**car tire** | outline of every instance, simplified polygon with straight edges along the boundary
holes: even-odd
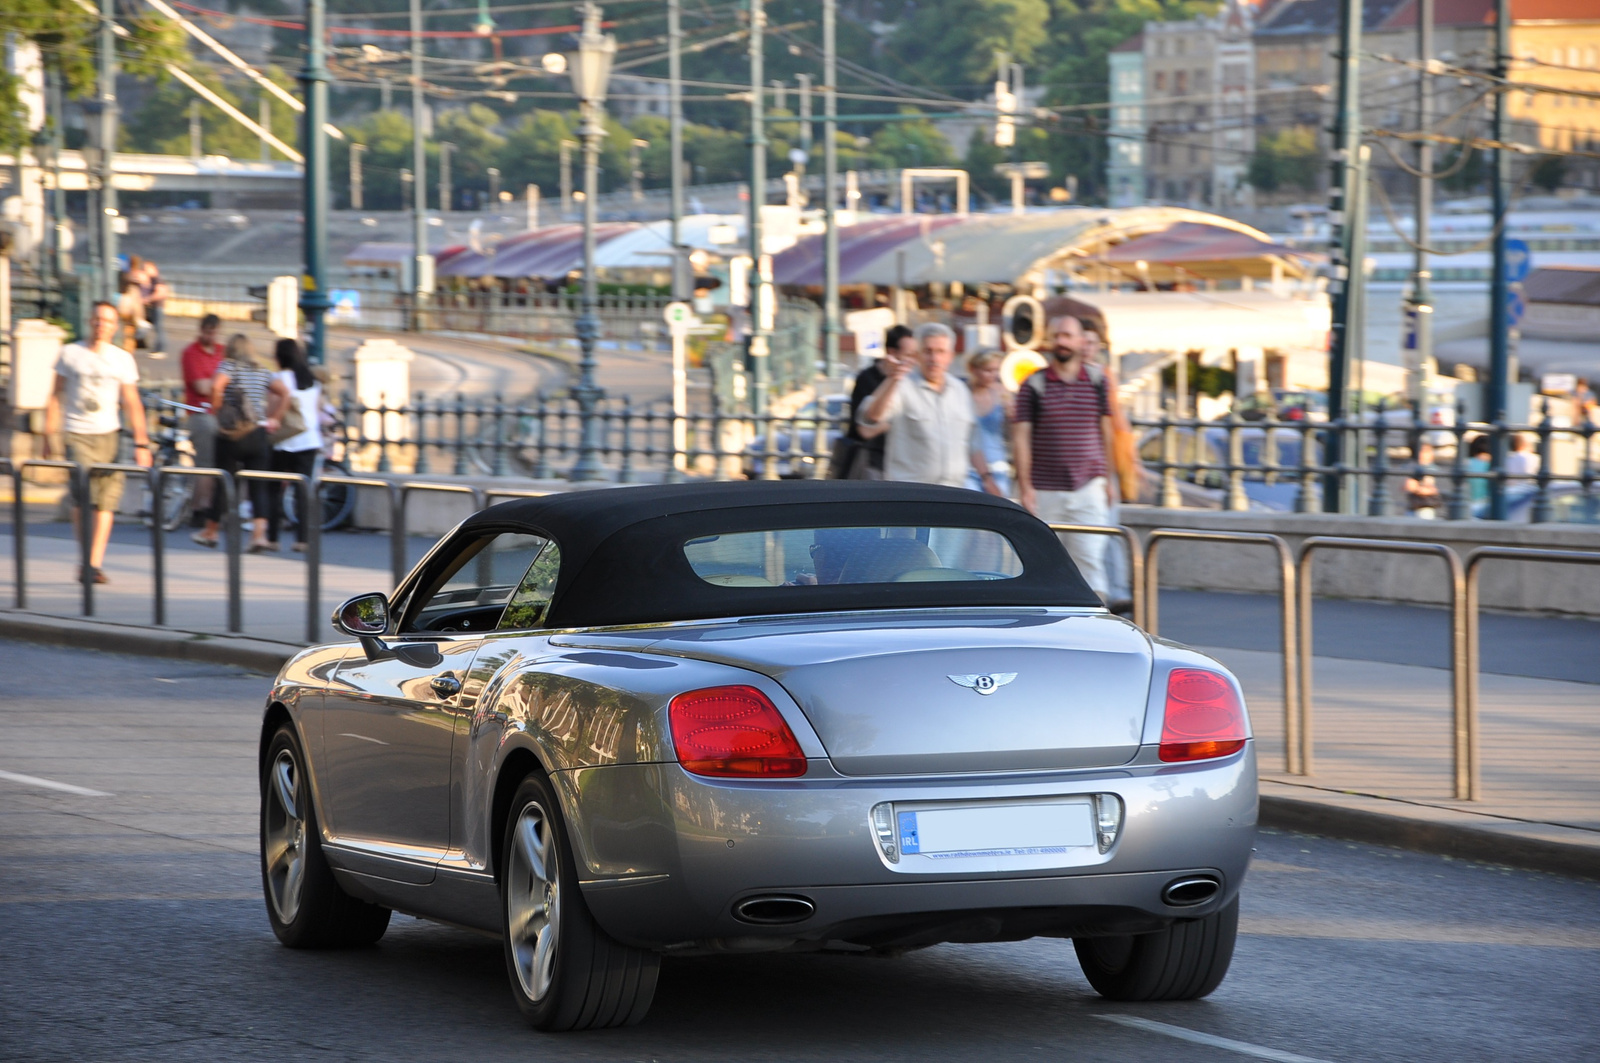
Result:
[[[353,898],[339,886],[321,848],[320,833],[305,767],[306,761],[292,727],[284,724],[274,735],[267,749],[261,780],[260,843],[262,881],[268,914],[276,937],[287,947],[302,949],[351,947],[375,944],[384,934],[392,914],[389,909]]]
[[[545,774],[537,771],[524,779],[512,799],[503,837],[501,879],[504,951],[510,985],[519,1008],[535,1028],[546,1031],[566,1031],[634,1025],[647,1013],[658,981],[659,955],[616,942],[595,923],[580,892],[573,853],[554,791]]]
[[[1226,906],[1203,918],[1176,922],[1167,929],[1153,933],[1072,939],[1080,965],[1091,986],[1104,998],[1121,1001],[1166,1001],[1198,999],[1212,993],[1223,980],[1230,965],[1237,934],[1239,903],[1237,897]]]

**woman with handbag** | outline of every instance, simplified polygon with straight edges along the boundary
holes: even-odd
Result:
[[[289,391],[290,399],[278,430],[272,434],[271,468],[275,471],[298,474],[310,478],[314,473],[323,443],[320,428],[322,388],[307,362],[302,346],[295,339],[283,338],[276,343],[275,355],[279,370],[273,377]],[[298,489],[298,485],[279,482],[270,484],[267,537],[271,549],[278,549],[280,527],[282,522],[284,491]],[[314,503],[308,508],[302,498],[299,510],[302,517],[297,523],[294,551],[305,551],[306,519],[318,509]]]
[[[237,333],[228,340],[225,358],[213,377],[212,396],[222,396],[215,408],[217,424],[216,457],[219,468],[232,475],[244,470],[266,471],[269,467],[271,452],[270,434],[277,431],[291,401],[287,386],[256,363],[249,338]],[[248,553],[261,553],[271,549],[266,539],[267,513],[270,507],[270,483],[260,480],[248,481],[253,521]],[[202,530],[191,537],[195,543],[215,548],[223,509],[223,492],[214,492],[212,504],[204,514],[206,522]]]

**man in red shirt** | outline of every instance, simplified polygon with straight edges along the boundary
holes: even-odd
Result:
[[[215,446],[217,427],[212,404],[212,384],[217,370],[224,358],[224,346],[217,340],[221,322],[217,314],[211,313],[202,318],[197,339],[187,346],[181,354],[181,367],[185,388],[184,404],[200,408],[203,412],[188,414],[186,425],[195,453],[196,467],[215,468]],[[214,485],[210,478],[202,478],[196,486],[196,512],[202,512],[209,502]]]
[[[1107,372],[1088,360],[1089,346],[1082,323],[1074,316],[1060,316],[1049,322],[1053,343],[1048,366],[1032,375],[1017,392],[1013,430],[1014,454],[1020,503],[1046,522],[1105,526],[1110,524],[1111,484],[1108,471],[1113,442]],[[1061,537],[1086,581],[1104,597],[1109,590],[1104,564],[1105,535],[1071,534]]]

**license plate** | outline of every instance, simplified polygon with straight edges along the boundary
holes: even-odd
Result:
[[[1037,856],[1065,853],[1070,849],[1096,845],[1095,828],[1089,802],[1080,800],[1032,804],[1001,804],[897,811],[900,852],[939,859],[985,856]]]

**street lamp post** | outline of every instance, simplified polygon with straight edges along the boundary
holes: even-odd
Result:
[[[752,395],[752,412],[758,416],[765,415],[767,403],[769,340],[765,329],[762,310],[769,295],[762,265],[762,211],[766,190],[766,154],[767,148],[763,120],[764,93],[763,74],[765,13],[763,0],[750,0],[749,51],[751,107],[750,125],[749,240],[751,263],[749,302],[750,332],[748,350]]]
[[[668,0],[669,74],[669,122],[671,183],[670,188],[670,239],[673,254],[672,293],[674,300],[682,300],[691,296],[692,282],[687,273],[687,262],[682,238],[683,196],[683,119],[681,73],[681,0]]]
[[[605,477],[599,456],[600,444],[597,407],[605,392],[595,383],[595,349],[600,333],[597,305],[596,249],[595,234],[599,152],[604,134],[603,105],[616,44],[615,38],[601,33],[601,14],[598,4],[588,0],[583,7],[583,26],[576,53],[569,62],[574,90],[580,102],[580,134],[583,150],[583,283],[581,311],[575,326],[581,352],[578,384],[571,389],[579,408],[580,437],[578,458],[570,474],[573,481],[594,481]]]
[[[837,176],[836,132],[837,103],[836,90],[836,0],[823,0],[824,82],[824,223],[824,373],[831,380],[838,373],[840,326],[839,263],[836,192]]]
[[[631,200],[636,203],[643,201],[642,180],[643,176],[642,165],[642,151],[648,148],[650,144],[648,140],[633,138],[630,145],[630,182]]]
[[[328,111],[327,93],[330,77],[326,64],[326,0],[308,0],[306,17],[307,59],[300,77],[305,98],[303,126],[304,183],[304,235],[305,277],[299,305],[306,317],[308,337],[307,358],[312,365],[323,365],[325,358],[325,315],[330,306],[326,286],[326,250],[329,168],[328,145],[325,131]]]
[[[100,284],[101,298],[116,303],[118,295],[118,242],[117,220],[119,216],[117,193],[114,184],[114,153],[117,136],[118,105],[116,95],[115,7],[114,0],[102,0],[100,7],[98,118],[99,122],[98,167],[100,211],[99,225],[101,270]]]
[[[428,254],[425,177],[426,173],[425,143],[423,122],[424,108],[422,37],[423,19],[420,0],[410,0],[413,160],[412,172],[413,220],[413,258],[412,281],[413,305],[412,328],[420,330],[422,302],[430,287],[426,261]]]

